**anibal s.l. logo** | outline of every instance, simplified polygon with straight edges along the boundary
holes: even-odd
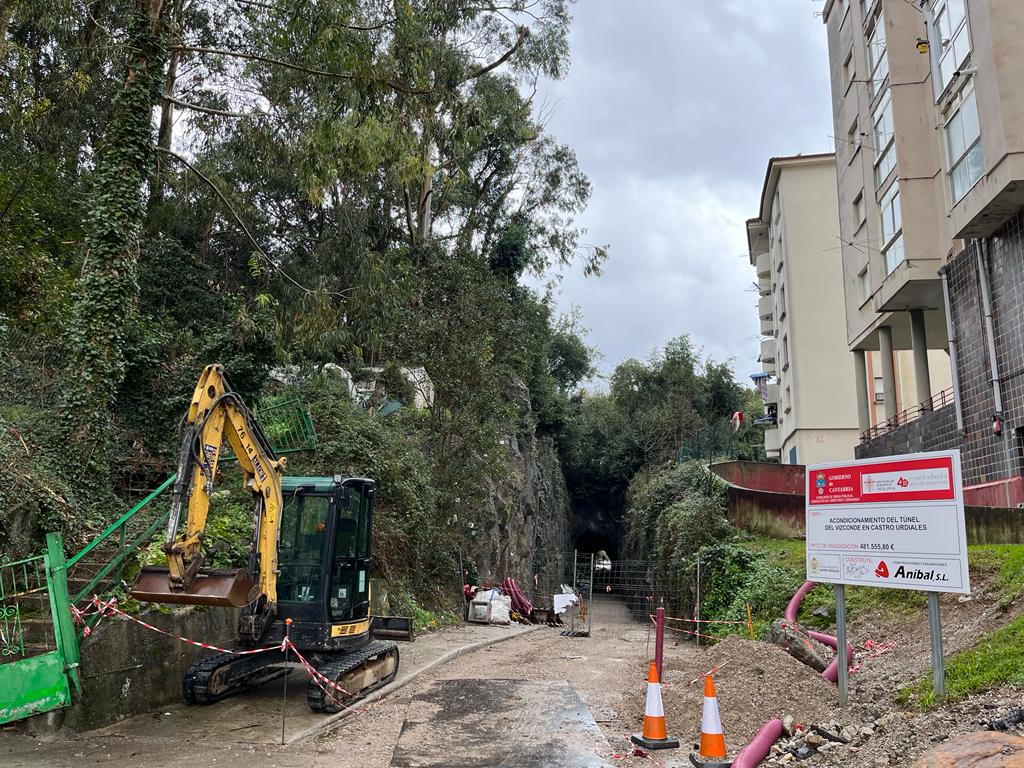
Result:
[[[884,561],[880,561],[878,565],[875,570],[875,575],[879,578],[889,578],[889,571],[887,565]]]

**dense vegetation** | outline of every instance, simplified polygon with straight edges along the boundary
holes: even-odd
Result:
[[[201,366],[219,360],[249,402],[298,393],[309,408],[321,442],[316,452],[291,458],[296,471],[369,473],[381,483],[377,560],[385,576],[423,596],[455,570],[466,533],[490,495],[515,480],[507,465],[509,435],[538,433],[557,442],[574,500],[621,507],[631,480],[680,457],[756,452],[757,430],[732,436],[725,424],[731,411],[753,407],[728,365],[709,361],[682,336],[647,360],[619,364],[605,393],[582,392],[595,369],[579,316],[555,317],[550,297],[524,287],[522,276],[571,269],[598,274],[607,250],[586,243],[574,219],[587,203],[591,188],[571,149],[546,132],[533,99],[541,80],[562,77],[568,65],[569,0],[515,0],[498,6],[463,0],[232,0],[37,0],[0,5],[0,191],[0,548],[9,554],[29,552],[46,530],[62,530],[73,546],[82,543],[173,470],[178,423]],[[385,419],[353,403],[328,364],[377,381],[379,398],[411,405],[415,394],[400,368],[424,367],[437,389],[427,409],[406,408]],[[210,532],[219,562],[235,561],[245,495],[226,491]],[[290,371],[287,386],[267,379],[273,369]]]
[[[573,220],[591,191],[572,151],[545,131],[532,102],[537,82],[566,72],[569,16],[565,0],[491,6],[462,0],[212,2],[208,0],[46,0],[0,4],[0,139],[0,462],[0,524],[7,546],[20,549],[53,527],[78,540],[122,509],[124,500],[167,474],[181,414],[201,365],[218,360],[250,402],[266,396],[269,370],[295,366],[306,379],[330,362],[356,373],[375,368],[389,399],[410,400],[398,366],[425,366],[437,389],[428,413],[375,423],[322,381],[307,390],[323,445],[312,464],[372,471],[389,483],[387,498],[406,525],[395,556],[438,549],[427,537],[452,516],[470,520],[486,474],[500,484],[503,439],[510,428],[560,430],[570,394],[591,371],[589,352],[571,325],[552,316],[550,299],[519,285],[522,274],[570,267],[597,272],[605,249],[585,245]],[[508,390],[524,387],[533,408],[529,425]]]

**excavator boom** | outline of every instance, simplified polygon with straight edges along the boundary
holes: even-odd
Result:
[[[198,605],[244,607],[260,602],[260,613],[271,614],[277,599],[277,541],[283,504],[281,482],[284,460],[277,458],[257,422],[238,394],[232,390],[221,365],[209,365],[201,374],[183,424],[177,479],[174,488],[164,551],[167,557],[167,567],[151,566],[143,568],[130,593],[133,598],[151,602]],[[255,528],[248,569],[216,570],[205,568],[202,542],[221,449],[226,439],[241,466],[245,486],[253,493]],[[185,531],[180,533],[182,513],[187,507]]]

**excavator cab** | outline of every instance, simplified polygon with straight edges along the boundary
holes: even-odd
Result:
[[[311,647],[334,650],[365,639],[369,631],[369,588],[371,535],[375,484],[371,479],[334,477],[286,477],[281,481],[284,500],[278,551],[277,616],[292,619],[292,639]],[[281,632],[281,627],[275,624],[268,639]]]

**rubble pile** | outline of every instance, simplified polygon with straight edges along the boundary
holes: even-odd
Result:
[[[847,718],[845,722],[831,719],[808,725],[799,722],[789,715],[783,718],[783,737],[774,745],[764,765],[786,765],[820,756],[829,756],[833,765],[845,765],[877,732],[890,728],[898,721],[905,718],[905,714],[898,710],[867,721]],[[879,758],[879,765],[899,765],[899,756],[894,754]]]

